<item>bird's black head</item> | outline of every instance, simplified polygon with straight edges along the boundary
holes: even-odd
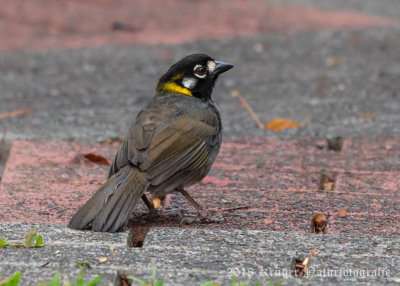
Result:
[[[157,86],[157,92],[161,94],[172,93],[177,93],[189,96],[199,97],[197,98],[207,99],[211,98],[211,94],[215,83],[220,74],[232,68],[232,64],[227,63],[215,60],[209,56],[204,54],[193,54],[185,57],[170,67],[170,68],[160,79]]]

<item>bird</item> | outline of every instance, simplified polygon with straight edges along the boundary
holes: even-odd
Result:
[[[201,217],[206,217],[203,213],[201,207],[185,189],[190,186],[201,181],[208,173],[218,154],[222,140],[222,126],[220,113],[218,108],[211,97],[212,92],[219,75],[231,69],[233,65],[229,63],[216,60],[205,54],[197,53],[186,56],[171,66],[165,74],[161,76],[156,87],[156,93],[145,107],[138,113],[127,134],[120,145],[110,168],[108,179],[94,194],[73,216],[69,222],[68,227],[77,230],[90,230],[100,232],[117,232],[125,227],[135,206],[141,198],[150,210],[154,209],[153,203],[147,197],[146,193],[151,195],[155,198],[163,198],[168,194],[176,192],[181,193],[197,210]]]

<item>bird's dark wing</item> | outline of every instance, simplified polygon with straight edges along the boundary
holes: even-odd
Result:
[[[209,155],[209,144],[210,138],[218,133],[218,126],[213,126],[188,116],[182,116],[178,120],[171,122],[168,126],[164,126],[161,130],[156,127],[153,133],[154,135],[148,143],[146,149],[146,159],[138,166],[141,170],[146,172],[147,176],[153,185],[157,185],[181,170],[190,171],[202,168],[208,161]],[[146,126],[144,124],[142,133],[139,126],[136,133],[134,134],[134,138],[141,138],[142,134],[145,134]]]
[[[195,98],[184,97],[180,96],[170,96],[168,101],[166,97],[155,98],[145,110],[139,114],[119,149],[110,171],[110,175],[129,164],[136,166],[141,170],[145,172],[152,185],[157,185],[171,178],[181,181],[187,181],[188,178],[182,178],[179,174],[186,176],[195,176],[193,171],[210,166],[216,155],[214,145],[220,142],[220,125],[218,113],[209,103],[201,101]],[[212,157],[210,162],[210,154]]]

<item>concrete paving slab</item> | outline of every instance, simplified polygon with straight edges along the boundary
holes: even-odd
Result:
[[[340,29],[395,26],[398,22],[395,18],[381,17],[360,14],[355,11],[351,12],[345,10],[341,11],[319,10],[309,6],[304,6],[285,5],[256,0],[249,0],[245,2],[239,0],[223,1],[194,1],[182,3],[176,0],[154,1],[149,5],[148,1],[91,1],[83,3],[76,0],[69,1],[68,4],[46,0],[31,2],[23,0],[8,2],[3,6],[0,24],[4,28],[0,30],[0,36],[3,40],[0,44],[0,50],[37,50],[53,48],[74,48],[86,46],[98,46],[110,44],[135,44],[139,43],[156,44],[163,43],[176,44],[201,39],[212,39],[216,38],[246,36],[268,32],[280,32],[322,29]],[[45,10],[41,9],[45,5]]]
[[[325,1],[311,0],[268,0],[272,3],[277,5],[288,4],[308,7],[308,6],[330,11],[343,10],[372,15],[386,17],[398,18],[400,11],[397,0],[384,0],[380,1],[370,0],[353,0],[351,1],[343,0]]]
[[[278,34],[260,35],[248,38],[223,39],[216,41],[204,40],[177,46],[112,46],[97,48],[36,53],[0,53],[0,72],[5,75],[0,77],[1,97],[0,113],[30,107],[33,113],[0,120],[0,133],[5,135],[6,142],[19,139],[100,141],[124,136],[137,113],[153,95],[157,80],[172,63],[187,54],[200,51],[205,52],[219,59],[234,62],[235,68],[217,83],[213,96],[221,111],[225,138],[248,136],[266,136],[284,139],[306,137],[319,138],[340,136],[374,138],[380,136],[391,137],[400,136],[399,94],[400,56],[397,50],[400,35],[395,28],[372,28],[367,30],[347,31],[319,31],[282,35]],[[288,130],[277,134],[270,130],[259,129],[249,114],[236,99],[229,95],[232,90],[240,90],[264,124],[277,117],[285,117],[298,122],[309,120],[303,128]],[[330,67],[326,62],[331,58],[338,58],[338,64]],[[168,57],[161,58],[160,53],[169,53]]]
[[[345,139],[342,151],[328,151],[326,141],[307,139],[282,141],[277,139],[258,137],[224,142],[219,156],[209,176],[201,183],[190,188],[190,193],[214,217],[224,218],[224,222],[212,224],[195,223],[185,227],[229,229],[259,229],[285,231],[309,232],[312,216],[320,212],[328,217],[327,233],[331,234],[392,235],[398,236],[400,232],[398,221],[400,214],[399,204],[400,170],[400,141],[395,139],[368,140],[364,139]],[[14,141],[0,188],[0,222],[67,223],[70,218],[104,181],[109,167],[87,161],[82,155],[89,153],[95,153],[111,160],[119,144],[92,144],[63,142]],[[156,218],[149,216],[143,204],[135,210],[131,223],[135,226],[178,226],[181,218],[177,216],[163,216]],[[182,208],[188,216],[196,216],[196,212],[180,195],[172,195],[167,202],[164,211]],[[347,215],[339,215],[339,209],[346,209]]]
[[[0,277],[8,276],[21,269],[23,285],[36,285],[41,281],[49,279],[58,271],[63,279],[75,279],[78,271],[73,265],[78,262],[87,261],[91,263],[94,269],[84,271],[88,279],[100,274],[104,275],[103,282],[107,285],[118,285],[118,274],[131,274],[145,280],[149,280],[153,266],[157,266],[157,276],[165,281],[165,285],[197,285],[209,281],[218,282],[229,286],[233,273],[238,276],[239,281],[259,281],[266,284],[270,280],[283,285],[320,285],[320,283],[339,283],[343,285],[394,285],[400,281],[400,273],[397,266],[400,261],[400,238],[366,237],[339,235],[326,236],[306,234],[248,230],[210,230],[171,228],[167,227],[151,228],[142,248],[133,248],[127,246],[128,232],[111,234],[74,231],[58,225],[1,223],[0,237],[13,241],[20,241],[26,231],[33,226],[37,226],[43,238],[44,246],[40,248],[30,249],[6,247],[0,250]],[[293,277],[290,265],[294,257],[307,256],[315,247],[319,253],[312,258],[309,276],[304,278]],[[109,257],[105,263],[98,262],[98,257]],[[110,250],[111,245],[115,247],[114,251]]]

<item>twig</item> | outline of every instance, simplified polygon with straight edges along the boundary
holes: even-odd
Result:
[[[239,206],[228,208],[224,208],[220,210],[222,211],[230,211],[242,209],[246,209],[252,207],[249,205],[245,205],[243,206]]]
[[[20,115],[25,114],[32,113],[32,109],[27,108],[25,109],[21,109],[8,112],[0,114],[0,120],[3,119]]]
[[[260,129],[264,129],[264,125],[259,118],[252,108],[248,103],[245,98],[241,95],[239,91],[235,90],[234,90],[231,92],[231,96],[234,97],[238,97],[241,102],[250,114],[252,118],[253,118]]]

